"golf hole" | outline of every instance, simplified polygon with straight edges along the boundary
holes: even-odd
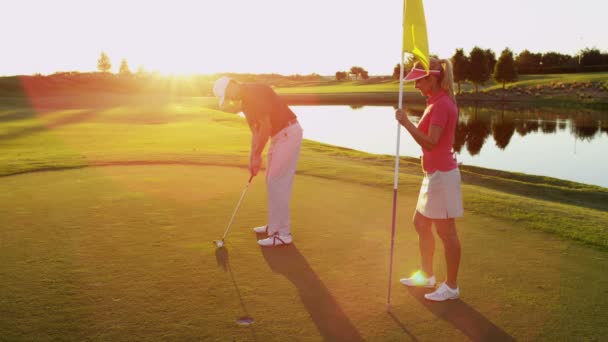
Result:
[[[255,321],[250,317],[245,316],[243,317],[239,317],[236,321],[236,323],[240,325],[244,325],[244,326],[252,324]]]

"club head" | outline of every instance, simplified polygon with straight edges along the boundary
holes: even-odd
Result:
[[[213,243],[217,248],[222,248],[224,245],[224,240],[222,239],[220,240],[214,240]]]

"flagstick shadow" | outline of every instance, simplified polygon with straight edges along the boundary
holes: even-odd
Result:
[[[363,341],[363,339],[355,327],[350,321],[327,288],[320,280],[294,244],[271,248],[262,248],[262,252],[265,259],[268,264],[273,271],[281,274],[294,284],[298,290],[302,301],[322,336],[324,340],[337,341]]]
[[[515,341],[515,339],[460,299],[441,302],[434,302],[424,299],[424,294],[429,292],[428,289],[415,288],[407,287],[410,294],[430,311],[437,316],[448,322],[458,329],[473,341]]]
[[[415,342],[418,341],[405,326],[395,315],[392,311],[389,311],[389,315],[393,320],[396,324],[398,324],[405,334],[407,334],[410,339]]]
[[[237,295],[242,309],[245,316],[239,318],[251,318],[247,310],[245,305],[241,294],[232,271],[230,266],[228,250],[225,246],[221,248],[216,248],[215,254],[217,263],[224,271],[229,273],[233,284],[236,290]],[[250,330],[253,340],[257,341],[255,330],[252,324],[248,325],[248,327]]]

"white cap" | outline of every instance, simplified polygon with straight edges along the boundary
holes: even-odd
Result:
[[[227,88],[229,84],[232,79],[228,77],[224,76],[217,80],[214,85],[213,90],[215,96],[219,98],[219,105],[222,106],[224,102]]]

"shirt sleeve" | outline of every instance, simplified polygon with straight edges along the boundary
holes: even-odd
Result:
[[[258,119],[252,112],[246,113],[248,112],[243,112],[247,120],[249,126],[252,131],[256,130],[258,129],[260,124],[259,123]]]
[[[434,125],[443,128],[447,125],[448,119],[449,117],[448,112],[448,108],[442,103],[436,103],[433,107],[430,120],[430,125]]]

